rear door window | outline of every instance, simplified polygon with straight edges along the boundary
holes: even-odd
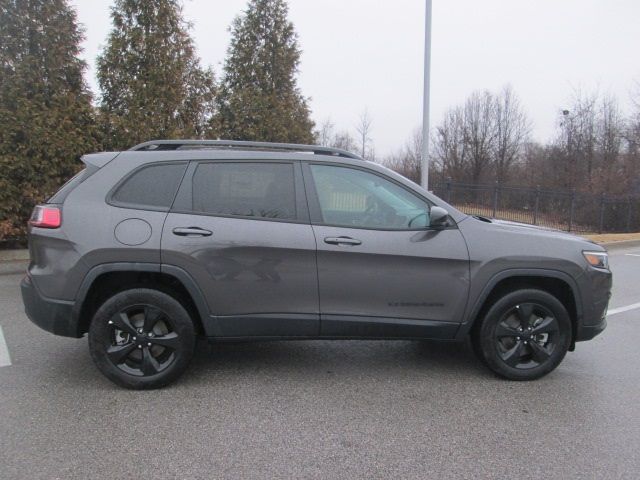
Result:
[[[193,178],[192,203],[193,211],[206,214],[226,216],[234,216],[281,220],[293,220],[297,218],[294,172],[293,164],[288,163],[256,162],[218,162],[214,163],[201,163],[197,168]]]

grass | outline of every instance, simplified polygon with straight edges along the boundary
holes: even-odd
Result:
[[[589,239],[598,243],[611,243],[631,241],[640,241],[640,233],[621,233],[619,234],[587,234],[583,236]]]

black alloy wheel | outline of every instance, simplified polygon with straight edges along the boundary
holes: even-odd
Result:
[[[546,291],[534,289],[520,289],[506,294],[494,302],[483,317],[477,320],[472,331],[471,338],[475,352],[484,363],[499,376],[514,380],[532,380],[542,377],[556,368],[567,353],[571,340],[572,331],[571,320],[566,308],[556,297]]]
[[[520,303],[507,312],[497,324],[494,335],[500,357],[508,366],[520,369],[535,368],[545,363],[551,356],[557,345],[559,333],[559,325],[553,313],[545,307],[536,303]]]
[[[107,356],[114,366],[129,374],[139,376],[148,376],[157,374],[167,369],[175,359],[175,353],[180,347],[179,335],[173,329],[171,320],[165,312],[151,305],[143,304],[125,308],[112,316],[108,323],[111,327],[111,344],[107,349]]]
[[[142,389],[158,388],[170,383],[179,377],[186,368],[193,355],[196,337],[193,322],[183,305],[167,293],[151,289],[132,289],[120,292],[108,299],[97,311],[90,326],[89,337],[90,350],[94,361],[103,374],[116,383],[127,388]]]

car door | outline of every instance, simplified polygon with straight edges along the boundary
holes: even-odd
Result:
[[[453,338],[465,308],[469,285],[469,257],[464,239],[452,220],[449,227],[436,230],[429,227],[430,202],[390,178],[369,169],[346,165],[323,163],[308,163],[304,170],[312,222],[318,248],[317,260],[320,298],[321,332],[322,336],[404,337]]]
[[[192,162],[187,171],[173,206],[164,225],[162,239],[162,264],[180,267],[193,278],[205,296],[211,315],[205,326],[209,335],[223,337],[268,336],[318,336],[319,322],[315,239],[310,225],[298,162],[225,160]]]

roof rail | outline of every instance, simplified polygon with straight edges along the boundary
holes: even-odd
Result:
[[[338,157],[362,160],[364,159],[360,156],[342,149],[322,146],[297,144],[244,141],[220,140],[154,140],[139,144],[129,149],[131,151],[166,151],[171,150],[207,148],[234,149],[239,149],[244,150],[251,149],[269,151],[306,152],[318,155],[336,156]]]

